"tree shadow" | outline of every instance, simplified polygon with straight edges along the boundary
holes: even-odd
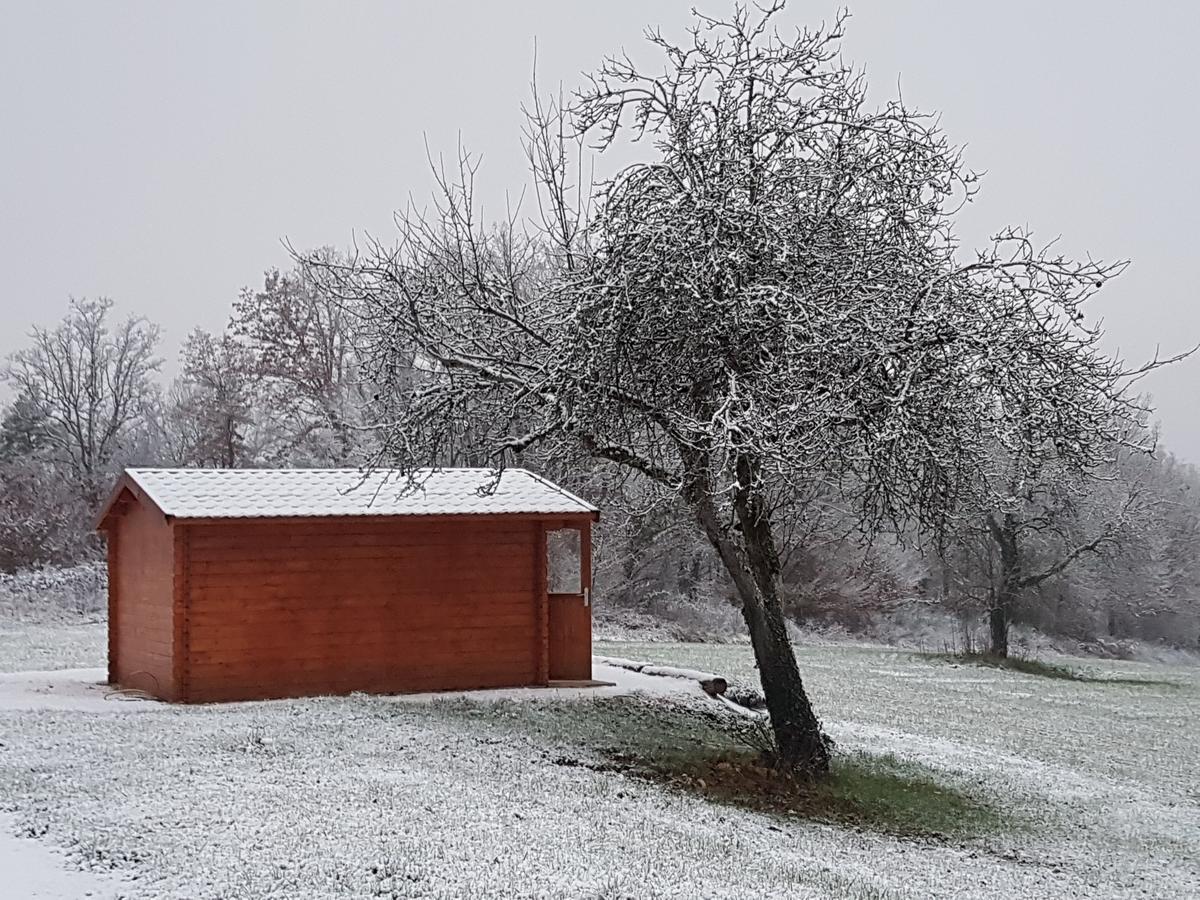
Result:
[[[1109,676],[1093,674],[1063,665],[1025,657],[1002,657],[987,653],[915,653],[915,657],[960,665],[969,665],[1006,670],[1044,678],[1092,684],[1149,686],[1179,688],[1179,684],[1173,681],[1125,676]]]

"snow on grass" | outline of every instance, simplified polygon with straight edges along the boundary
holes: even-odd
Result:
[[[43,842],[35,841],[32,835],[19,836],[11,815],[0,814],[0,891],[4,896],[26,900],[63,900],[67,898],[90,898],[94,900],[105,900],[119,897],[120,885],[116,880],[96,874],[66,867],[63,860]]]
[[[822,645],[797,648],[806,683],[831,735],[846,749],[895,754],[938,768],[969,783],[980,784],[1035,827],[1012,834],[1010,852],[1027,863],[1080,877],[1094,896],[1200,896],[1200,672],[1195,667],[1089,661],[1090,672],[1111,682],[1054,680],[1005,670],[959,667],[882,647]],[[752,656],[746,647],[625,644],[598,647],[598,652],[619,652],[625,656],[714,670],[744,684],[756,681]]]
[[[51,567],[10,573],[0,572],[0,622],[51,625],[62,625],[104,621],[107,608],[107,570],[104,562],[96,561],[68,567]]]
[[[647,897],[827,896],[831,879],[841,885],[848,873],[822,871],[841,842],[826,834],[797,832],[785,847],[767,820],[739,815],[617,776],[555,765],[542,745],[528,740],[496,742],[421,705],[351,697],[200,708],[157,707],[140,715],[45,710],[19,713],[20,734],[0,765],[0,793],[14,806],[19,824],[66,848],[75,864],[125,873],[130,897]],[[878,897],[869,887],[838,896]]]
[[[1200,678],[1195,670],[1112,663],[1097,664],[1104,674],[1169,680],[1179,687],[1053,681],[1005,671],[958,668],[879,647],[825,645],[799,648],[802,671],[831,732],[846,751],[886,752],[936,769],[951,783],[985,795],[1028,825],[974,841],[920,842],[739,810],[615,772],[560,763],[579,752],[579,734],[593,731],[591,692],[518,691],[416,702],[365,696],[191,707],[120,701],[91,682],[100,672],[17,674],[0,679],[0,810],[5,834],[34,834],[75,868],[120,875],[121,895],[129,898],[540,897],[823,897],[844,898],[1178,897],[1200,894],[1200,795],[1195,784],[1200,765]],[[603,653],[756,682],[752,659],[745,646],[624,644],[599,648]],[[627,681],[601,701],[652,727],[656,702]],[[655,686],[692,686],[683,680],[642,675]]]
[[[43,670],[66,667],[90,667],[104,664],[107,650],[107,632],[104,623],[93,623],[73,625],[13,624],[0,617],[0,672],[18,672],[28,670]]]
[[[0,574],[0,672],[102,665],[106,651],[106,570],[102,563],[89,563],[67,568],[51,568]]]

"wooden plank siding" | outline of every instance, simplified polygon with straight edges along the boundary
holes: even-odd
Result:
[[[571,681],[591,679],[591,664],[590,611],[585,594],[558,594],[549,594],[549,677],[550,681],[565,680]]]
[[[119,620],[119,537],[120,531],[118,527],[109,527],[106,534],[107,569],[109,576],[107,580],[107,677],[109,684],[119,684],[118,661],[120,642],[118,638]]]
[[[123,687],[140,689],[170,700],[178,699],[173,663],[174,627],[174,538],[172,526],[156,509],[140,503],[132,503],[122,510],[109,529],[109,612],[109,680]]]
[[[179,525],[185,528],[183,578],[186,589],[186,618],[174,634],[186,661],[186,699],[193,702],[281,697],[357,691],[387,693],[542,684],[546,664],[539,651],[544,615],[537,589],[540,525],[527,519],[460,519],[456,521],[393,517],[376,519],[251,520]]]
[[[172,597],[173,619],[173,675],[176,699],[187,703],[190,698],[190,668],[188,664],[190,641],[190,549],[191,527],[177,522],[173,528],[173,588]]]

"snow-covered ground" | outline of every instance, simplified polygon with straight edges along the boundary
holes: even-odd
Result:
[[[103,665],[107,650],[107,631],[104,622],[68,625],[9,623],[0,616],[0,672],[12,672]]]
[[[109,878],[73,867],[47,844],[29,837],[18,836],[13,816],[0,813],[0,896],[23,900],[64,900],[68,898],[91,898],[95,900],[117,899],[121,885],[119,879]]]
[[[592,692],[504,692],[503,698],[330,698],[182,708],[123,698],[97,684],[103,671],[19,672],[0,677],[0,898],[13,890],[12,864],[31,879],[13,896],[167,898],[485,897],[1090,897],[1184,897],[1200,895],[1200,674],[1194,669],[1111,663],[1088,664],[1097,674],[1169,680],[1178,687],[1054,681],[987,669],[958,668],[879,647],[825,645],[800,648],[801,664],[830,731],[844,747],[891,751],[926,763],[1013,810],[1023,827],[968,843],[924,843],[778,819],[715,805],[616,773],[558,764],[565,749],[532,732],[479,728],[479,717],[456,715],[464,703],[484,703],[501,718],[513,704],[577,704],[584,715]],[[624,643],[598,647],[600,653],[754,679],[747,647]],[[688,682],[604,669],[598,675],[621,683],[617,689],[695,690]],[[82,660],[73,641],[66,659],[99,667],[103,657]],[[14,668],[4,654],[20,641],[0,645],[0,670]],[[42,651],[19,657],[41,662]]]

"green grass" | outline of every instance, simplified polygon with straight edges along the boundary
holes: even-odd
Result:
[[[832,777],[815,788],[809,806],[811,812],[824,815],[833,821],[862,825],[880,831],[919,836],[972,836],[1010,828],[1014,823],[992,804],[948,784],[936,770],[889,754],[878,756],[856,753],[835,757]]]
[[[1112,684],[1177,687],[1176,682],[1130,677],[1114,677],[1093,675],[1067,666],[1025,657],[1001,657],[988,653],[923,653],[914,655],[920,658],[931,659],[960,664],[1002,669],[1045,678],[1095,684]]]
[[[940,773],[926,766],[889,755],[876,756],[859,752],[835,755],[828,778],[815,782],[789,777],[773,769],[754,751],[738,750],[712,756],[701,751],[683,759],[643,761],[641,768],[646,777],[715,801],[791,819],[808,820],[905,837],[929,839],[969,838],[1012,828],[1015,824],[992,804],[949,783]]]
[[[540,702],[476,703],[459,699],[431,705],[434,714],[469,720],[485,729],[516,731],[543,742],[553,763],[602,771],[617,771],[715,802],[757,811],[787,820],[806,820],[919,839],[970,838],[1014,827],[1016,823],[992,803],[960,788],[935,769],[890,755],[873,756],[862,753],[835,753],[830,776],[816,783],[779,773],[766,762],[764,733],[757,724],[675,702],[621,696],[574,703]]]

